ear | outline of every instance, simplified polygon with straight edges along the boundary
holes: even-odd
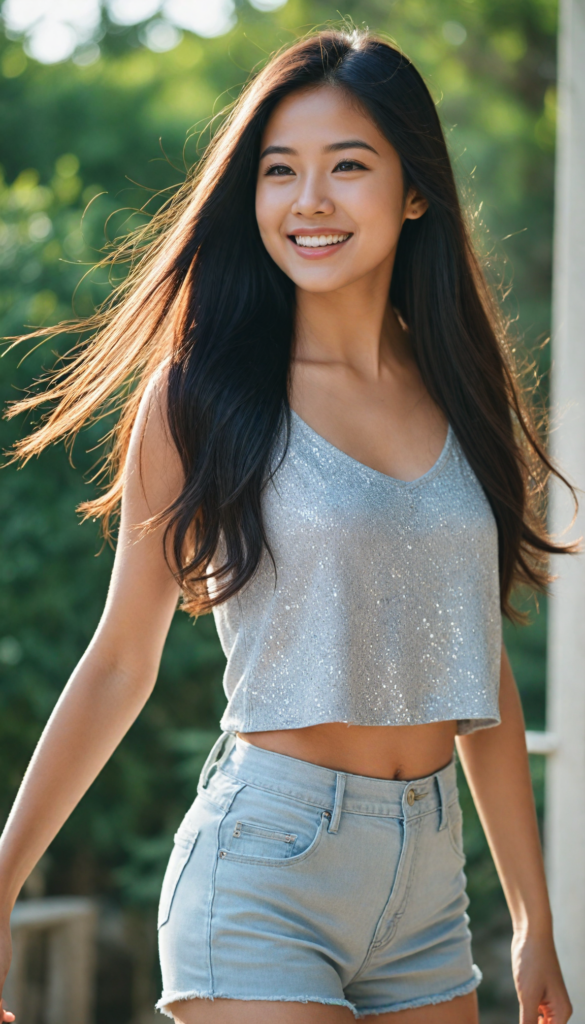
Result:
[[[418,219],[424,215],[428,208],[429,204],[427,199],[419,192],[415,188],[411,186],[408,191],[404,204],[403,213],[403,221],[407,219]]]

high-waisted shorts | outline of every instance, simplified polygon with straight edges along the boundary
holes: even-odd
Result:
[[[200,779],[197,798],[180,825],[163,883],[159,909],[159,942],[164,991],[156,1007],[169,1016],[168,1003],[192,998],[312,1002],[349,1007],[356,1018],[443,1002],[473,991],[482,977],[472,962],[462,841],[462,821],[453,762],[433,775],[413,781],[390,781],[338,772],[271,752],[223,734],[211,753]]]

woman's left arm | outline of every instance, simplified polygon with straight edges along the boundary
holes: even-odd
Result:
[[[554,945],[551,915],[534,803],[525,738],[525,727],[520,698],[506,651],[503,647],[500,689],[501,725],[458,737],[457,748],[494,860],[513,922],[512,965],[520,1006],[520,1024],[565,1024],[571,1015],[572,1009],[562,976]]]

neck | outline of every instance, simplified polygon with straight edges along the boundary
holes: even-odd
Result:
[[[343,363],[364,377],[378,378],[388,362],[401,364],[412,359],[409,339],[389,302],[391,267],[381,267],[356,282],[331,292],[313,292],[297,289],[297,305],[295,339],[295,358],[302,361]]]

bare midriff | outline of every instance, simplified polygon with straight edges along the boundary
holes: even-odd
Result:
[[[296,729],[238,734],[243,740],[258,747],[334,770],[352,774],[384,779],[412,780],[430,775],[444,767],[452,759],[457,725],[454,720],[408,726],[363,726],[334,722]]]

